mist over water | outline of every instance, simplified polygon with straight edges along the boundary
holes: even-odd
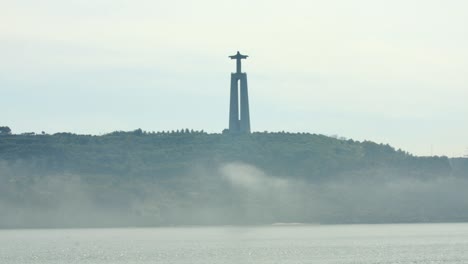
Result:
[[[224,163],[213,166],[199,166],[179,177],[129,177],[125,178],[109,175],[54,174],[30,177],[35,172],[20,164],[0,163],[0,227],[86,227],[196,225],[233,225],[291,223],[366,223],[466,221],[468,217],[468,179],[449,176],[418,178],[399,177],[384,169],[378,170],[370,177],[368,172],[333,175],[324,180],[316,181],[284,175],[269,175],[255,166],[244,163]]]

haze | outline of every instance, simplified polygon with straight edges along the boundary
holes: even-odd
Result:
[[[37,227],[108,227],[141,226],[204,225],[242,225],[284,223],[318,223],[322,224],[345,223],[396,223],[419,222],[457,222],[467,220],[468,194],[464,191],[468,183],[466,178],[435,174],[418,177],[402,177],[385,168],[373,171],[346,172],[340,175],[330,175],[326,180],[300,179],[286,175],[282,177],[273,176],[252,165],[240,163],[214,164],[212,169],[200,166],[177,177],[154,176],[124,177],[112,175],[74,175],[69,173],[34,176],[33,167],[18,160],[13,166],[0,161],[0,169],[3,173],[0,178],[0,210],[3,214],[0,220],[0,228]]]
[[[250,56],[243,66],[249,77],[252,127],[253,131],[303,131],[387,143],[419,155],[437,155],[460,156],[466,153],[468,128],[467,85],[468,54],[467,3],[463,1],[384,1],[368,0],[346,1],[146,1],[99,0],[63,1],[54,0],[34,1],[19,0],[0,2],[0,83],[1,125],[9,125],[15,133],[45,131],[49,133],[68,131],[76,133],[95,134],[139,128],[150,131],[190,128],[218,132],[227,127],[228,114],[229,74],[235,67],[227,57],[238,50]]]

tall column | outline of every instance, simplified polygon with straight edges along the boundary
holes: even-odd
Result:
[[[234,133],[250,133],[250,128],[249,105],[248,94],[247,77],[246,73],[242,73],[241,62],[242,59],[245,59],[249,56],[240,54],[238,50],[237,55],[229,56],[229,57],[236,60],[236,72],[231,74],[230,104],[229,123],[229,132]],[[240,98],[240,104],[238,103]],[[240,108],[240,114],[238,113]]]
[[[229,131],[234,132],[238,132],[240,131],[239,124],[239,112],[238,85],[238,77],[236,73],[232,73],[231,76],[230,100],[230,104],[229,125]]]
[[[246,73],[242,73],[240,80],[240,101],[241,109],[240,107],[241,112],[240,123],[240,132],[245,133],[250,133],[250,126],[249,107],[248,92],[247,77]]]

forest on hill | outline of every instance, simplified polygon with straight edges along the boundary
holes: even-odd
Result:
[[[415,176],[426,177],[453,173],[448,157],[417,157],[401,150],[395,150],[392,146],[366,141],[362,142],[306,133],[265,132],[246,135],[218,134],[210,134],[200,131],[186,130],[150,133],[138,129],[130,132],[113,132],[102,136],[80,135],[69,133],[58,133],[51,135],[35,135],[29,134],[0,136],[0,160],[12,164],[20,163],[26,167],[30,167],[36,174],[49,173],[111,174],[123,177],[164,177],[181,175],[198,166],[209,168],[218,164],[230,162],[242,162],[256,166],[269,174],[278,176],[299,177],[310,180],[323,180],[341,173],[373,168],[398,170],[400,176]]]
[[[307,133],[259,132],[246,135],[224,133],[213,134],[185,129],[171,132],[146,132],[138,129],[130,132],[118,131],[100,136],[67,133],[45,134],[20,134],[4,133],[0,135],[0,211],[4,212],[4,217],[0,219],[0,227],[37,226],[117,226],[128,225],[145,226],[183,224],[259,224],[279,222],[315,222],[326,223],[375,222],[468,221],[468,196],[464,192],[468,178],[468,158],[451,159],[446,157],[418,157],[387,145]]]

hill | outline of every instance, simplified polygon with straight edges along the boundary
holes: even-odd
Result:
[[[195,224],[250,224],[284,222],[312,222],[333,223],[358,222],[468,221],[468,205],[462,201],[466,198],[460,193],[468,178],[467,159],[450,159],[446,157],[418,157],[390,146],[367,141],[361,142],[305,133],[255,133],[248,135],[216,134],[185,130],[170,132],[147,133],[139,129],[131,132],[115,132],[101,136],[60,133],[52,135],[0,135],[0,210],[8,214],[0,222],[0,227],[35,226],[97,226]],[[450,197],[434,201],[442,193]]]
[[[361,142],[334,138],[321,135],[302,133],[255,133],[248,135],[210,134],[199,132],[147,133],[140,130],[130,132],[115,132],[102,136],[80,135],[68,133],[59,133],[52,135],[12,135],[0,137],[0,160],[10,163],[23,163],[27,167],[32,167],[35,173],[54,173],[111,174],[123,177],[140,176],[162,177],[183,174],[194,167],[201,165],[211,167],[218,164],[230,162],[244,162],[255,166],[272,175],[304,178],[310,180],[323,180],[344,172],[375,168],[400,170],[400,176],[423,176],[448,174],[452,172],[448,157],[417,157],[401,150],[396,150],[388,145],[378,144],[368,141]]]

